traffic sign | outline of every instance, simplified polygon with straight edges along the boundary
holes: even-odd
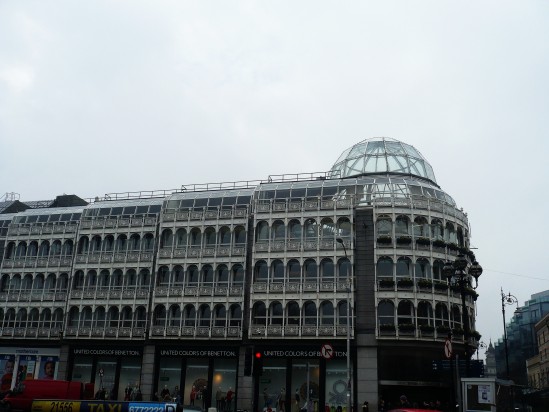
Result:
[[[325,343],[327,344],[323,344],[321,348],[321,354],[323,358],[327,359],[331,359],[334,355],[334,350],[332,346],[332,345]]]

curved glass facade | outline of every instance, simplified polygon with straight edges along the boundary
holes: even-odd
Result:
[[[436,179],[432,167],[418,151],[412,146],[390,138],[380,137],[376,137],[362,141],[345,150],[332,167],[330,171],[330,176],[343,178],[368,174],[374,174],[397,173],[413,175],[436,182]]]

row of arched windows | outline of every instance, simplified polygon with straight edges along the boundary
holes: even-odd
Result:
[[[335,304],[331,301],[322,301],[318,307],[314,301],[306,301],[300,309],[298,302],[292,301],[288,302],[284,308],[279,301],[271,302],[268,309],[264,302],[257,302],[253,305],[252,312],[252,324],[265,326],[274,325],[301,325],[320,326],[347,325],[347,311],[348,307],[346,299]]]
[[[95,235],[90,238],[87,236],[80,237],[77,248],[77,254],[81,254],[105,252],[115,252],[122,253],[128,251],[152,251],[154,248],[155,240],[153,234],[148,233],[143,236],[139,234],[131,234],[129,238],[124,234],[120,234],[115,239],[114,235],[106,235],[103,237],[99,235]]]
[[[423,237],[430,238],[434,240],[443,240],[450,243],[455,243],[461,246],[465,246],[465,240],[468,236],[466,231],[460,226],[455,227],[454,223],[448,222],[444,225],[440,219],[432,219],[430,224],[426,216],[417,216],[412,223],[408,216],[402,215],[397,216],[394,222],[390,216],[386,215],[380,215],[376,221],[376,232],[378,236],[387,235],[392,237],[394,231],[394,236],[411,235],[418,237]]]
[[[254,282],[263,282],[270,281],[281,282],[285,280],[292,282],[300,282],[304,280],[313,280],[320,279],[328,281],[332,281],[337,278],[344,279],[348,277],[351,273],[351,264],[348,258],[342,258],[337,261],[336,265],[331,258],[325,258],[320,261],[319,265],[315,259],[307,259],[301,264],[299,260],[295,259],[288,260],[285,265],[282,260],[277,259],[273,260],[269,266],[265,260],[260,260],[255,264],[254,271]]]
[[[444,262],[441,260],[435,260],[431,266],[430,260],[426,258],[417,258],[414,264],[409,257],[405,256],[399,257],[395,263],[391,257],[383,256],[378,259],[376,267],[376,274],[378,279],[384,278],[388,278],[392,279],[395,275],[398,278],[423,278],[439,280],[445,280],[443,273]]]
[[[50,241],[46,240],[40,242],[36,241],[32,241],[29,243],[22,241],[16,244],[15,242],[9,242],[6,247],[6,251],[4,255],[6,259],[30,257],[43,257],[66,256],[72,256],[74,244],[72,240],[68,239],[63,242],[60,240],[55,240],[50,243]]]
[[[158,271],[157,282],[157,286],[210,286],[217,285],[221,286],[236,285],[242,285],[244,282],[244,267],[240,264],[234,264],[229,268],[226,264],[221,264],[214,269],[212,265],[202,265],[200,269],[197,265],[190,265],[185,269],[180,265],[175,265],[171,271],[167,266],[161,266]]]
[[[290,220],[287,224],[282,220],[275,220],[271,225],[266,221],[259,221],[256,226],[256,242],[262,242],[272,240],[306,240],[329,239],[333,240],[336,237],[347,237],[351,235],[351,223],[349,219],[345,217],[339,218],[335,224],[332,218],[325,217],[319,221],[311,218],[306,218],[303,224],[297,219]]]
[[[396,325],[401,324],[428,325],[435,326],[444,325],[453,328],[462,328],[462,317],[459,305],[454,304],[449,307],[446,303],[440,302],[436,303],[434,310],[431,302],[425,301],[418,302],[417,309],[410,300],[399,301],[395,312],[395,303],[390,300],[383,300],[378,304],[377,313],[378,325]],[[473,326],[473,317],[469,316],[469,324]]]
[[[138,274],[135,269],[127,269],[125,275],[121,269],[117,269],[111,272],[110,270],[105,269],[98,272],[95,270],[88,270],[86,274],[81,269],[75,272],[72,282],[72,288],[75,290],[87,289],[88,290],[97,288],[102,289],[137,286],[144,287],[148,287],[150,283],[151,279],[150,273],[148,269],[141,269]]]
[[[21,308],[16,312],[14,308],[8,308],[4,315],[4,310],[0,308],[0,318],[2,321],[2,327],[14,327],[18,328],[35,327],[41,327],[46,328],[55,327],[62,328],[64,318],[62,309],[58,308],[53,311],[49,308],[45,308],[40,312],[37,308],[33,308],[29,311],[25,308]]]
[[[15,274],[11,277],[7,274],[3,275],[0,281],[0,292],[16,292],[23,291],[27,292],[32,291],[66,291],[68,286],[68,274],[64,273],[57,275],[53,273],[46,275],[42,273],[39,273],[34,276],[30,274],[26,274],[22,278],[20,274]]]
[[[244,226],[237,226],[232,230],[227,226],[222,226],[217,233],[214,227],[207,227],[202,234],[201,228],[194,227],[188,231],[184,228],[179,228],[175,233],[170,229],[163,229],[161,236],[160,248],[184,248],[188,246],[194,247],[223,245],[227,246],[232,245],[244,245],[246,242],[246,231]]]
[[[81,310],[77,307],[73,307],[69,310],[68,323],[68,327],[91,327],[98,328],[111,327],[115,328],[122,327],[145,327],[147,318],[147,313],[144,306],[139,306],[134,310],[128,306],[124,306],[121,311],[117,306],[110,306],[107,311],[104,306],[97,306],[93,312],[91,306],[84,306]]]
[[[185,305],[182,311],[179,305],[173,304],[167,310],[165,305],[157,305],[154,310],[153,315],[153,326],[165,326],[178,327],[182,326],[193,327],[215,327],[240,326],[242,322],[242,311],[240,304],[233,304],[227,309],[224,304],[216,304],[213,309],[207,304],[200,305],[197,310],[195,306],[191,304]]]

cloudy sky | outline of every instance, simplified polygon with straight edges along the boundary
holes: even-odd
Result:
[[[179,188],[183,184],[263,179],[276,174],[327,171],[344,149],[368,137],[389,136],[415,146],[432,163],[438,182],[469,214],[477,257],[485,270],[479,285],[478,328],[486,342],[503,336],[500,288],[517,296],[522,304],[534,293],[549,289],[549,271],[542,263],[549,251],[547,141],[549,102],[549,3],[544,1],[385,1],[381,2],[275,1],[36,1],[2,0],[0,10],[0,193],[17,192],[23,201],[49,199],[66,192],[86,198],[117,192]]]

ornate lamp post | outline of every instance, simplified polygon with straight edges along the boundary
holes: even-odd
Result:
[[[350,302],[351,294],[351,276],[350,271],[347,271],[347,302],[346,317],[346,321],[347,357],[347,384],[348,394],[347,411],[350,412],[352,411],[352,393],[351,370],[350,336],[350,332],[351,326],[350,322],[351,300]],[[345,244],[342,238],[336,238],[336,241],[342,245],[346,259],[348,260],[348,258]]]
[[[503,318],[504,336],[504,342],[506,365],[506,377],[508,380],[510,375],[509,372],[509,366],[508,347],[508,343],[506,329],[505,310],[505,306],[508,305],[516,304],[518,310],[518,299],[514,295],[510,294],[510,292],[506,295],[501,287],[502,314]]]
[[[475,260],[469,267],[469,261],[461,254],[457,256],[454,262],[446,262],[443,268],[443,273],[447,278],[449,282],[453,280],[459,287],[461,296],[462,310],[462,321],[464,330],[465,350],[466,374],[469,378],[470,370],[470,359],[469,340],[470,334],[469,313],[465,302],[466,298],[466,290],[469,288],[476,289],[478,286],[478,279],[482,273],[482,267]],[[475,278],[475,285],[472,284],[471,277]]]

